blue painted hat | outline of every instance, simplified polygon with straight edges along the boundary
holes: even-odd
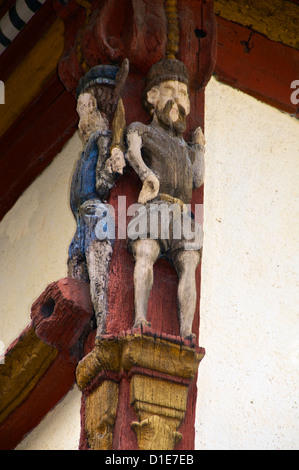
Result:
[[[119,71],[119,67],[108,65],[99,65],[90,69],[80,80],[78,86],[76,90],[76,94],[77,98],[82,93],[88,88],[95,85],[106,85],[115,86],[116,81],[116,77]]]

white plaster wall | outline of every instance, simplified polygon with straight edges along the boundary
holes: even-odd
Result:
[[[0,339],[4,344],[5,350],[30,322],[30,313],[31,305],[50,283],[68,275],[66,266],[68,247],[75,231],[75,224],[69,205],[70,178],[82,147],[79,137],[75,134],[65,146],[63,150],[43,173],[24,193],[14,206],[0,223],[0,248],[1,256],[0,279],[0,296],[1,300],[0,321]],[[44,419],[20,444],[17,449],[24,450],[69,450],[78,449],[80,432],[80,406],[81,394],[75,385],[62,402],[57,405]]]
[[[50,283],[68,275],[66,266],[68,247],[75,230],[75,225],[69,204],[70,178],[82,147],[81,142],[76,133],[52,163],[23,194],[0,223],[0,251],[1,255],[0,282],[1,313],[0,318],[0,339],[7,347],[30,322],[30,313],[31,305]]]
[[[206,135],[207,143],[205,189],[204,247],[202,267],[201,316],[200,343],[207,351],[199,370],[196,439],[197,449],[295,449],[299,447],[298,379],[299,351],[299,326],[298,322],[299,282],[299,122],[250,97],[213,80],[206,89]]]
[[[205,235],[202,268],[201,317],[200,343],[206,350],[206,355],[200,365],[196,431],[196,448],[202,449],[298,449],[298,411],[296,403],[298,395],[299,338],[298,334],[299,268],[299,189],[298,121],[212,79],[206,90],[206,135],[207,141],[205,199]],[[1,278],[0,290],[1,300],[0,339],[8,346],[29,322],[31,305],[49,283],[66,275],[67,250],[75,228],[68,200],[71,174],[81,148],[81,143],[75,134],[55,160],[24,194],[0,224]],[[20,444],[17,449],[35,450],[42,449],[78,449],[80,429],[80,394],[76,387],[69,393]]]
[[[29,433],[16,448],[16,450],[51,450],[61,451],[66,450],[78,450],[80,437],[80,419],[81,393],[75,384],[73,389],[58,403],[54,409],[50,411],[47,415],[34,430]]]

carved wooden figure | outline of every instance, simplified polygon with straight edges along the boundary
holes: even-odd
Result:
[[[77,164],[72,181],[70,203],[77,225],[77,230],[69,248],[68,269],[68,275],[90,283],[90,291],[95,313],[98,335],[104,334],[107,311],[107,288],[109,276],[109,267],[113,249],[114,239],[105,226],[105,219],[108,206],[104,204],[108,197],[111,189],[119,175],[122,174],[125,163],[122,146],[122,132],[124,125],[124,111],[121,99],[119,97],[128,73],[128,62],[124,61],[121,69],[107,65],[101,65],[93,68],[80,80],[77,91],[77,111],[80,118],[78,127],[80,136],[85,146]],[[113,116],[117,126],[113,126],[114,134],[109,129],[109,123]],[[99,228],[102,234],[107,230],[107,237],[98,238],[96,232]]]
[[[152,117],[152,122],[148,125],[136,122],[128,126],[127,134],[128,148],[126,156],[129,162],[139,176],[143,184],[139,197],[138,202],[145,205],[146,210],[136,215],[136,222],[139,226],[143,223],[146,228],[146,233],[139,233],[137,240],[131,241],[130,245],[135,261],[134,279],[135,301],[135,327],[150,324],[146,321],[148,300],[153,283],[153,265],[160,256],[166,257],[173,263],[179,276],[178,295],[178,308],[181,337],[192,337],[192,327],[196,304],[196,285],[195,272],[199,262],[202,243],[192,213],[188,213],[186,204],[190,204],[193,190],[203,185],[204,159],[204,138],[201,128],[196,129],[193,135],[193,141],[189,146],[181,135],[186,129],[186,117],[190,112],[188,72],[184,64],[177,59],[165,59],[154,65],[150,70],[147,79],[144,102]],[[193,227],[194,239],[188,240],[183,229],[189,218],[189,227]],[[180,233],[174,233],[176,219],[179,223]],[[153,217],[155,213],[161,216],[160,222]],[[163,224],[169,226],[163,232]],[[157,227],[153,227],[153,221],[156,221]],[[177,207],[179,214],[174,214]],[[153,236],[154,228],[157,236]],[[135,223],[133,218],[131,225]]]

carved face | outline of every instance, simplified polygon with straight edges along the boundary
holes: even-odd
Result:
[[[79,121],[78,128],[80,137],[85,144],[93,132],[100,129],[107,129],[108,125],[98,109],[96,99],[93,93],[89,92],[86,92],[79,95],[77,102],[77,112],[79,115]]]
[[[190,114],[190,102],[189,98],[187,85],[179,81],[172,80],[168,80],[154,87],[148,92],[147,97],[148,102],[153,106],[155,110],[164,111],[166,104],[170,101],[174,102],[169,112],[169,116],[171,120],[175,123],[179,118],[179,110],[178,105],[184,109],[186,115]]]

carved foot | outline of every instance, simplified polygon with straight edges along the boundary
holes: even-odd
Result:
[[[188,334],[182,334],[183,339],[185,340],[189,340],[191,341],[196,340],[196,334],[190,333],[186,333]]]
[[[147,321],[147,320],[143,318],[138,318],[140,319],[135,319],[135,322],[133,326],[134,330],[136,328],[141,328],[146,327],[151,328],[151,323]]]
[[[100,340],[105,334],[105,330],[101,327],[103,326],[98,326],[96,332],[96,340],[98,339]]]

